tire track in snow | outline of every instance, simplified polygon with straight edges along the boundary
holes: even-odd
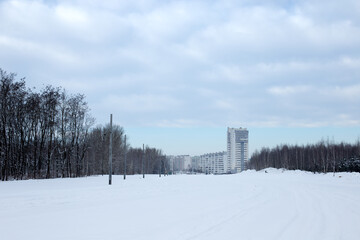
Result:
[[[286,215],[287,223],[280,228],[272,239],[276,240],[283,239],[288,239],[292,238],[294,234],[302,236],[305,235],[303,239],[310,239],[314,236],[316,236],[320,233],[314,233],[313,222],[322,224],[324,219],[323,211],[320,211],[320,214],[313,214],[319,209],[321,209],[321,207],[315,199],[312,193],[302,184],[296,184],[292,188],[286,187],[282,187],[282,195],[287,197],[286,202],[291,203],[287,206],[290,207],[290,211],[295,211]],[[320,229],[324,229],[321,226]]]
[[[204,239],[207,239],[210,234],[214,232],[216,232],[228,223],[240,217],[244,217],[260,206],[266,203],[268,200],[260,196],[266,195],[264,192],[264,188],[260,189],[263,190],[255,194],[248,198],[242,200],[242,201],[251,202],[253,203],[249,204],[243,204],[248,207],[244,208],[228,217],[224,217],[220,220],[213,224],[200,231],[199,231],[195,234],[190,235],[192,236],[185,237],[186,233],[179,237],[178,239],[184,239],[188,240],[197,239],[204,237]],[[228,204],[227,207],[232,206],[236,206],[238,202],[239,201],[232,201],[234,202]]]

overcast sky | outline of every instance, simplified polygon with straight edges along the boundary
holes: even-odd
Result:
[[[0,68],[26,78],[27,86],[40,89],[45,85],[62,86],[70,92],[85,94],[92,114],[99,124],[107,123],[110,113],[114,113],[114,122],[124,127],[134,145],[139,146],[143,143],[162,148],[166,154],[198,154],[226,149],[226,127],[247,127],[255,133],[249,137],[251,149],[287,142],[298,143],[314,142],[324,137],[333,137],[337,141],[355,141],[360,135],[360,1],[356,0],[248,1],[215,0],[197,1],[138,0],[134,1],[89,0],[69,1],[6,1],[0,1]]]

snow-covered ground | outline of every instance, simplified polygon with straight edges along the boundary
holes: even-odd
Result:
[[[315,174],[304,172],[267,169],[267,173],[263,172],[247,171],[240,174],[215,176],[211,175],[180,175],[161,177],[147,175],[145,179],[140,176],[129,176],[125,182],[121,176],[113,176],[113,185],[107,185],[108,178],[104,176],[73,179],[35,180],[4,182],[0,182],[0,240],[59,239],[65,240],[94,239],[231,239],[299,239],[303,240],[320,239],[360,239],[360,175],[356,173],[337,173],[335,177],[330,174]]]

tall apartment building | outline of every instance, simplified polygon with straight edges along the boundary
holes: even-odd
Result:
[[[229,128],[228,126],[227,133],[227,150],[228,170],[227,172],[235,173],[240,172],[246,170],[247,163],[248,159],[248,130],[245,128]]]

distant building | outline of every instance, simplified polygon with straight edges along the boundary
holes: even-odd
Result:
[[[169,162],[171,172],[184,172],[191,171],[192,165],[192,160],[190,156],[188,155],[180,155],[178,156],[169,156],[167,157]]]
[[[200,156],[192,156],[191,159],[191,168],[192,172],[198,172],[200,168]]]
[[[229,128],[228,126],[227,133],[227,167],[228,167],[227,171],[233,173],[241,172],[242,171],[246,170],[248,159],[248,130],[245,128]]]
[[[171,172],[200,172],[208,174],[218,174],[237,173],[243,171],[247,169],[248,155],[248,137],[249,131],[245,128],[227,128],[227,151],[221,152],[202,154],[204,155],[191,157],[188,155],[172,156],[168,156]]]
[[[195,170],[199,172],[202,172],[208,174],[223,174],[227,173],[227,168],[228,170],[227,163],[227,152],[219,152],[215,153],[210,153],[202,155],[197,157],[193,157],[193,165]]]

